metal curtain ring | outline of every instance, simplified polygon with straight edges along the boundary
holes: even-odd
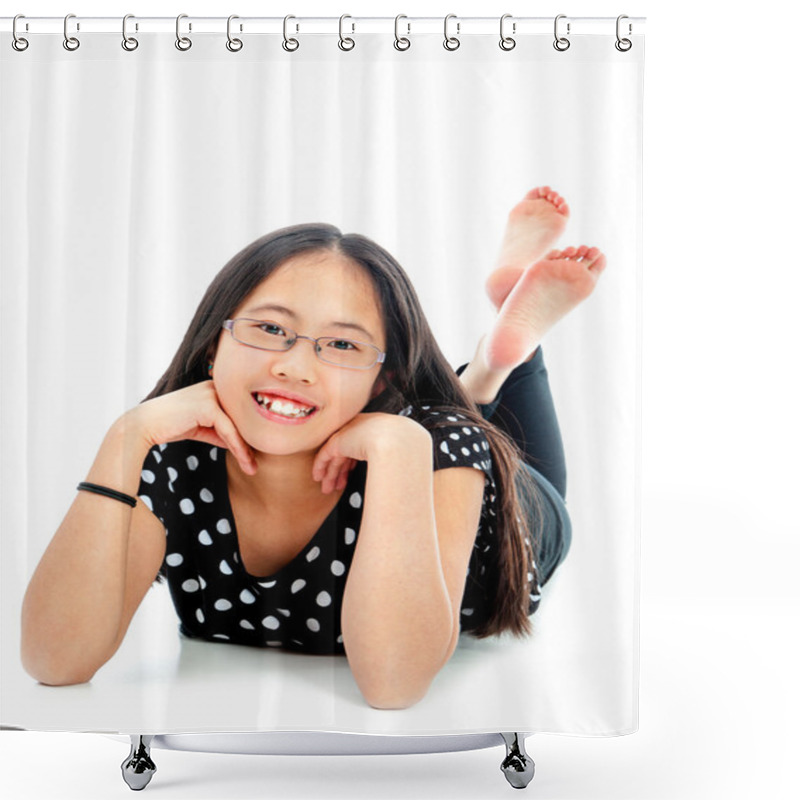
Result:
[[[504,24],[506,19],[512,18],[512,14],[504,14],[500,20],[500,38],[499,47],[505,51],[513,50],[516,45],[515,39],[504,35]],[[515,23],[512,23],[512,32],[516,32],[515,27]]]
[[[68,36],[68,20],[77,16],[74,14],[67,14],[64,20],[64,38],[63,45],[66,50],[71,51],[77,50],[80,45],[80,41],[77,38]]]
[[[343,37],[343,21],[346,19],[352,19],[351,15],[345,14],[340,17],[339,22],[339,40],[338,45],[341,50],[346,51],[352,50],[355,46],[355,41],[349,37]],[[355,24],[352,22],[352,32],[355,32]]]
[[[188,18],[188,14],[179,14],[176,20],[176,42],[175,44],[176,48],[182,51],[186,51],[192,47],[192,41],[190,38],[181,36],[180,29],[180,21],[184,18]],[[191,30],[191,24],[190,27],[190,32]]]
[[[395,36],[394,47],[399,51],[404,51],[409,49],[411,45],[411,42],[409,38],[399,36],[399,19],[407,19],[407,15],[398,15],[395,19]],[[410,35],[410,23],[407,23],[408,32]]]
[[[231,52],[237,52],[241,50],[243,46],[243,43],[241,39],[231,37],[231,21],[240,18],[236,15],[232,15],[228,17],[227,26],[227,37],[226,48]]]
[[[295,52],[299,47],[299,41],[295,38],[288,38],[287,34],[288,20],[296,18],[292,15],[288,15],[284,18],[283,29],[283,37],[282,48],[288,52]]]
[[[129,52],[138,49],[139,43],[137,39],[133,37],[129,37],[127,34],[127,20],[135,17],[131,14],[128,14],[123,17],[122,32],[123,39],[121,44],[122,48]]]
[[[27,49],[29,45],[28,40],[17,35],[17,20],[26,18],[22,14],[14,16],[12,27],[12,46],[16,51],[21,52]]]
[[[554,24],[554,33],[555,39],[553,47],[560,52],[566,51],[570,46],[570,40],[564,37],[559,37],[558,28],[559,19],[567,19],[566,15],[561,14],[556,16]],[[568,21],[566,28],[567,35],[570,33],[570,24]]]
[[[617,18],[616,25],[616,39],[615,46],[618,51],[625,52],[631,49],[632,43],[630,39],[620,37],[620,22],[624,19],[628,19],[628,15],[621,15]],[[628,33],[632,34],[632,27],[630,23],[628,25]]]
[[[443,47],[449,51],[456,51],[460,46],[460,40],[456,37],[452,37],[448,36],[448,24],[450,19],[456,18],[456,14],[449,14],[445,17],[444,24],[444,38]],[[460,24],[457,22],[456,33],[460,33]]]

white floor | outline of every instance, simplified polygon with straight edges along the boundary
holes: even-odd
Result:
[[[730,800],[753,797],[788,800],[797,796],[797,712],[800,707],[800,670],[794,642],[800,602],[778,598],[738,608],[707,601],[670,607],[644,600],[642,610],[641,729],[634,735],[609,740],[541,735],[528,738],[527,748],[537,765],[537,773],[527,792],[537,798],[590,798],[594,800],[689,800],[723,796]],[[146,792],[158,798],[305,798],[477,798],[508,797],[511,790],[499,770],[504,748],[452,754],[299,758],[271,756],[212,755],[153,750],[158,770]],[[15,800],[51,797],[88,800],[128,795],[119,770],[128,747],[99,735],[2,731],[0,755],[3,786]]]

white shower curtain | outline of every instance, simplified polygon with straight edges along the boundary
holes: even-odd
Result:
[[[224,19],[195,28],[190,50],[178,51],[174,31],[139,31],[139,48],[127,53],[118,33],[84,32],[75,51],[64,49],[62,33],[28,32],[29,48],[19,53],[2,34],[1,196],[2,408],[2,725],[28,729],[144,733],[304,730],[423,734],[521,730],[600,736],[631,732],[638,726],[638,453],[641,232],[641,114],[644,41],[638,27],[629,50],[618,50],[613,19],[596,29],[573,22],[568,50],[556,50],[551,23],[519,20],[514,49],[501,50],[497,33],[463,24],[457,50],[447,51],[441,33],[413,34],[407,51],[393,47],[392,19],[379,32],[355,34],[351,51],[339,48],[336,20],[327,20],[327,32],[304,35],[302,19],[294,53],[283,49],[280,21],[262,22],[263,34],[243,32],[240,52],[227,50]],[[557,246],[597,245],[609,262],[593,295],[553,328],[542,343],[565,448],[573,538],[569,556],[543,590],[531,637],[476,639],[466,634],[421,701],[403,710],[372,709],[359,693],[346,659],[213,643],[180,637],[175,609],[164,583],[149,589],[118,652],[85,684],[47,688],[25,672],[20,659],[21,605],[29,581],[114,420],[144,399],[167,368],[211,279],[235,253],[269,231],[303,222],[326,222],[376,240],[398,259],[410,276],[441,348],[453,367],[468,361],[495,314],[483,291],[511,209],[532,187],[550,185],[569,202],[570,218]]]

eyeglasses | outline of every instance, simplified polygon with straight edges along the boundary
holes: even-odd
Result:
[[[334,337],[321,337],[317,338],[300,335],[288,328],[272,321],[243,318],[225,320],[222,327],[230,331],[234,340],[247,346],[270,351],[286,351],[292,348],[299,339],[306,339],[314,343],[314,350],[318,358],[326,363],[345,368],[365,370],[385,361],[386,354],[373,345],[356,341]]]

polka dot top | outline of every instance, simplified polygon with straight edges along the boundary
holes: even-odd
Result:
[[[138,495],[166,528],[167,548],[162,567],[184,636],[261,647],[275,647],[315,654],[344,654],[340,621],[342,598],[361,523],[367,465],[360,461],[349,475],[347,486],[336,506],[301,552],[271,576],[250,575],[243,566],[228,490],[225,450],[201,442],[186,440],[153,446],[144,460]],[[496,493],[488,444],[484,433],[459,414],[450,415],[425,407],[413,417],[430,431],[433,441],[433,470],[469,466],[485,473],[485,487],[480,521],[469,566],[461,614],[462,632],[478,627],[488,617],[496,583],[496,545],[495,541]],[[530,613],[538,606],[539,589],[533,582]],[[443,419],[452,425],[431,428]],[[399,413],[411,417],[411,406]]]

